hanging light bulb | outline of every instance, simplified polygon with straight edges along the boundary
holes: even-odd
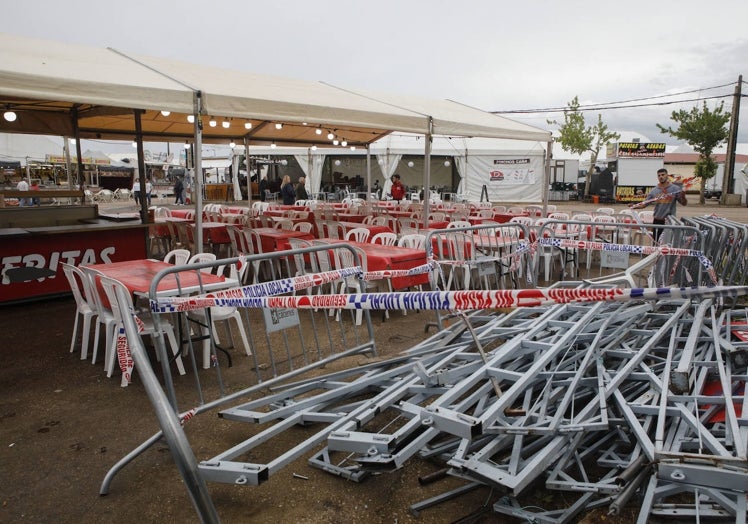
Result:
[[[334,162],[335,166],[339,166],[341,165],[341,161],[338,159],[337,158]]]
[[[407,164],[409,168],[413,168],[414,166],[414,162],[409,160]]]
[[[327,139],[329,140],[333,140],[335,137],[335,135],[331,132],[330,131],[327,135]]]
[[[450,167],[451,163],[448,159],[444,161],[444,166],[446,167]]]
[[[339,145],[339,143],[338,139],[334,139],[332,143],[334,144],[332,145],[337,145],[335,146]]]
[[[8,109],[4,114],[3,116],[6,121],[10,122],[14,122],[17,118],[17,114],[9,108]]]
[[[347,147],[347,142],[346,140],[342,140],[340,144],[341,144],[342,147]]]
[[[193,123],[195,122],[195,118],[194,115],[190,114],[191,115],[187,115],[187,120],[189,123]]]
[[[132,146],[133,148],[137,148],[137,141],[135,140],[132,141]]]
[[[216,118],[211,117],[209,121],[209,126],[212,127],[216,127],[217,125],[217,121],[214,119]]]
[[[231,140],[229,144],[231,149],[234,149],[236,146],[236,144],[234,140]]]
[[[245,122],[244,125],[245,129],[249,130],[250,129],[252,128],[252,123],[250,122]]]
[[[277,123],[276,122],[275,127],[277,130],[281,130],[283,128],[283,124],[281,123]]]
[[[186,150],[190,149],[191,146],[190,146],[189,142],[186,141],[184,145],[185,150]]]
[[[227,129],[228,128],[230,127],[230,121],[228,120],[223,120],[221,126],[222,124],[222,127]]]
[[[318,135],[321,135],[322,133],[322,129],[319,127],[315,129],[315,133]]]
[[[276,148],[276,143],[273,141],[270,146],[272,148]]]
[[[311,148],[312,151],[316,151],[317,150],[317,146],[316,145],[312,145]]]
[[[162,116],[167,117],[171,114],[170,111],[163,110],[160,112]]]
[[[356,149],[356,146],[350,146],[350,150],[353,151],[357,150]]]

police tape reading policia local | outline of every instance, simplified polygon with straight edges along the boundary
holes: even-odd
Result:
[[[644,201],[630,206],[633,209],[638,209],[646,207],[651,203],[655,203],[653,218],[653,224],[665,224],[668,216],[675,216],[676,210],[676,202],[685,206],[688,203],[682,186],[671,183],[669,175],[667,170],[663,168],[657,171],[658,184],[649,193]],[[655,240],[658,240],[662,230],[658,227],[654,232]]]

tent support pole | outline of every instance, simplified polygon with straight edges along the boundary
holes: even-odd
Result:
[[[249,141],[246,135],[243,139],[244,149],[245,167],[247,175],[248,202],[247,207],[251,209],[252,203],[252,184],[250,168],[249,145]],[[259,186],[259,171],[258,169],[258,188]],[[238,179],[238,172],[236,175]],[[237,171],[239,168],[237,165]]]
[[[201,116],[202,108],[201,91],[195,91],[193,94],[193,112],[195,117],[194,128],[195,139],[194,150],[194,163],[193,196],[195,207],[195,253],[202,253],[203,247],[202,212],[202,124]]]
[[[145,224],[149,223],[148,216],[148,204],[146,184],[146,171],[144,156],[144,151],[142,139],[142,114],[143,110],[139,109],[134,109],[134,120],[136,136],[135,138],[136,144],[138,172],[138,180],[140,189],[139,196],[141,201],[137,202],[141,217],[141,222]],[[146,240],[146,252],[148,257],[151,258],[151,250],[150,241]],[[146,234],[146,239],[150,236]]]
[[[552,140],[547,143],[547,147],[545,163],[544,175],[543,177],[544,181],[542,194],[543,214],[544,217],[547,217],[547,211],[549,195],[550,176],[552,156],[552,145],[553,143]]]
[[[430,174],[431,154],[433,125],[433,118],[429,116],[428,119],[428,132],[425,136],[424,157],[424,188],[423,215],[422,220],[424,229],[428,227],[428,219],[430,212]]]
[[[371,176],[371,159],[370,144],[366,144],[366,173],[367,173],[366,177],[367,197],[366,201],[369,201],[372,193]]]
[[[78,107],[76,106],[72,108],[71,116],[73,131],[75,141],[77,160],[78,189],[84,189],[85,177],[82,154],[78,119],[79,117]],[[72,174],[70,170],[68,172],[69,187],[72,189],[74,187],[70,182],[72,178]]]

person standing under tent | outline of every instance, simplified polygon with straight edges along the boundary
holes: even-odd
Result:
[[[296,197],[296,193],[292,183],[289,175],[285,175],[282,180],[281,187],[281,194],[284,205],[294,205]]]
[[[184,185],[182,179],[179,175],[176,179],[175,184],[173,189],[175,197],[175,204],[184,205],[185,201],[184,196]]]
[[[394,174],[392,178],[392,186],[390,192],[393,199],[399,203],[405,196],[405,188],[400,179],[400,174]]]
[[[309,199],[307,191],[305,187],[305,177],[303,176],[299,178],[297,186],[296,185],[295,196],[296,200],[305,200]]]
[[[134,200],[139,207],[141,204],[140,200],[141,188],[139,179],[136,177],[134,180],[132,187],[132,192]]]
[[[146,190],[146,195],[148,206],[152,205],[151,204],[152,196],[152,190],[153,188],[150,176],[149,176],[146,181],[145,192]]]
[[[22,178],[18,183],[16,187],[17,191],[29,191],[29,185],[27,181]],[[19,198],[19,207],[31,206],[31,198]]]
[[[267,197],[267,192],[269,189],[269,183],[266,176],[261,176],[258,189],[259,193],[260,201],[265,202]]]

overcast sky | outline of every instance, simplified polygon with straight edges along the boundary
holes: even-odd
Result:
[[[321,80],[342,86],[454,100],[489,111],[498,111],[562,107],[576,95],[583,104],[647,99],[631,104],[643,104],[732,94],[740,73],[748,75],[748,0],[664,0],[645,2],[464,0],[460,2],[440,0],[379,0],[372,2],[329,0],[237,0],[199,1],[130,0],[126,2],[75,0],[3,1],[3,32],[89,45],[306,80]],[[603,119],[615,131],[637,131],[652,141],[676,142],[656,129],[655,123],[671,126],[670,113],[677,108],[689,109],[700,102],[690,101],[682,105],[665,105],[601,111]],[[558,113],[506,116],[545,129],[554,129],[545,119],[563,117]],[[748,104],[743,103],[739,142],[748,142]],[[733,106],[732,96],[706,101],[711,109],[723,99],[728,112]],[[664,94],[691,92],[675,98],[662,98]],[[597,112],[586,114],[589,124],[597,117]]]

